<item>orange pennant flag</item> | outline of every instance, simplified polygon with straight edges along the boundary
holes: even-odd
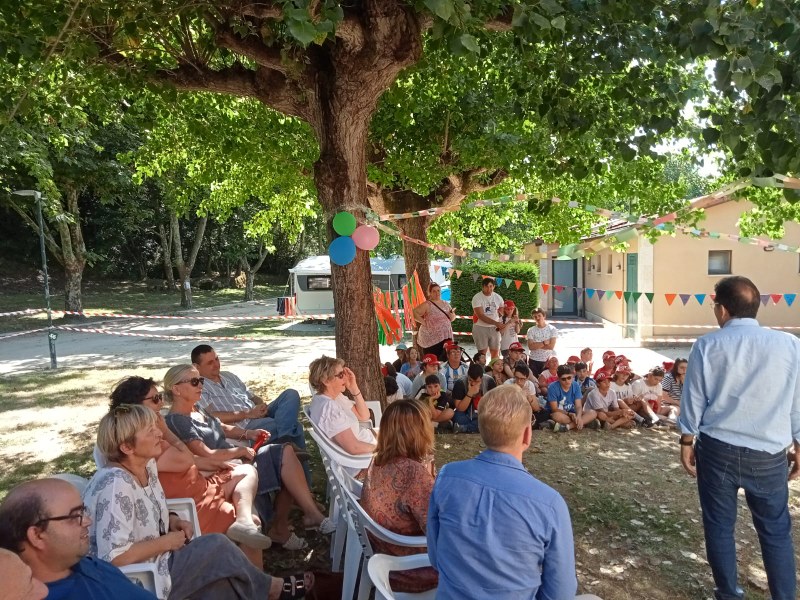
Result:
[[[547,294],[548,290],[549,290],[550,286],[549,284],[541,284],[542,289],[544,294]]]
[[[618,299],[622,299],[623,293],[622,291],[618,290],[613,293],[617,296]]]
[[[523,282],[520,280],[514,280],[514,284],[515,284],[517,290],[519,290]]]
[[[667,303],[671,306],[678,294],[672,293],[668,294],[665,294],[665,296]]]
[[[434,265],[434,272],[437,273],[439,272],[441,268],[440,265]]]

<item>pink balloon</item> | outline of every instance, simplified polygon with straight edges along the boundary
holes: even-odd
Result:
[[[379,242],[379,232],[375,227],[368,225],[360,225],[354,231],[351,236],[356,246],[360,249],[369,251],[375,248]]]

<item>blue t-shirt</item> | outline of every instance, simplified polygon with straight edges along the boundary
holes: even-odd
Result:
[[[117,600],[154,600],[156,596],[130,581],[118,568],[107,562],[93,557],[84,557],[72,569],[73,573],[66,578],[46,584],[49,592],[46,600],[106,600],[110,598]]]
[[[560,381],[556,381],[549,384],[547,398],[548,402],[556,402],[559,408],[567,412],[575,412],[575,401],[583,399],[580,385],[573,379],[570,387],[566,392],[562,389]]]

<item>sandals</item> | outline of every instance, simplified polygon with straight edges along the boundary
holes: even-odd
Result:
[[[254,524],[249,527],[246,525],[235,521],[226,532],[226,536],[233,541],[257,549],[268,549],[272,544],[272,540],[267,536],[262,534],[258,528]]]
[[[306,531],[318,531],[324,535],[330,534],[336,531],[337,527],[337,523],[326,516],[320,524],[308,525],[305,527]]]
[[[283,582],[282,591],[279,600],[290,600],[304,598],[306,594],[313,588],[314,582],[314,575],[310,572],[305,573],[299,573],[283,578]]]
[[[271,538],[272,546],[276,548],[293,551],[300,550],[307,548],[308,544],[306,540],[297,536],[294,532],[291,532],[289,537],[285,541],[281,542]]]

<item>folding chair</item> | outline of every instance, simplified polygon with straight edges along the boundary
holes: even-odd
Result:
[[[420,593],[411,593],[395,592],[390,588],[389,575],[390,571],[398,571],[411,570],[431,565],[428,554],[418,554],[407,556],[397,557],[384,554],[374,554],[369,560],[367,568],[369,577],[376,589],[375,600],[434,600],[436,595],[436,589]]]

